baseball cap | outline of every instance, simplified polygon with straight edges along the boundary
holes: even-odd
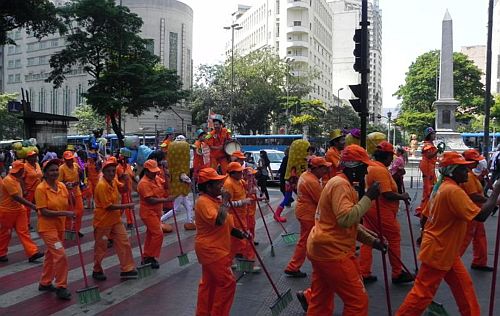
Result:
[[[360,162],[365,164],[369,166],[372,166],[377,165],[369,158],[368,154],[365,149],[358,145],[354,144],[348,146],[342,151],[341,156],[341,161],[344,163]]]
[[[244,167],[238,162],[232,162],[228,164],[227,171],[228,173],[235,172],[240,172],[244,170]]]
[[[198,178],[198,182],[199,184],[207,182],[213,180],[222,180],[226,178],[226,175],[219,175],[214,168],[204,168],[199,171]]]
[[[477,162],[485,159],[484,156],[480,155],[480,153],[475,149],[469,149],[463,152],[463,156],[466,160],[471,161],[477,161]]]
[[[144,168],[151,172],[160,172],[160,167],[159,169],[158,164],[156,160],[150,159],[144,163]]]
[[[334,139],[339,138],[339,137],[344,136],[344,135],[340,129],[336,129],[331,132],[330,133],[330,139]]]
[[[442,157],[439,163],[439,167],[446,167],[452,165],[467,165],[472,164],[475,162],[473,161],[467,161],[463,156],[456,152],[445,152]]]
[[[117,166],[118,164],[117,159],[113,156],[109,157],[103,164],[102,169],[105,169],[106,167],[113,166]]]
[[[31,151],[29,151],[26,156],[27,157],[35,155],[37,155],[37,152],[33,150]]]
[[[231,155],[231,156],[236,158],[239,159],[244,159],[246,158],[244,154],[240,151],[238,150],[234,152]]]
[[[327,162],[325,158],[321,157],[314,156],[310,158],[309,163],[312,167],[320,167],[322,166],[329,167],[333,164],[331,162]]]
[[[68,150],[67,152],[66,150],[63,154],[63,158],[66,160],[70,160],[74,159],[74,154],[73,152]]]
[[[376,150],[384,152],[389,152],[393,153],[394,152],[394,148],[392,144],[387,141],[382,141],[376,146]]]

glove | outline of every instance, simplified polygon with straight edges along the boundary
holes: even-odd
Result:
[[[243,239],[246,238],[246,234],[242,231],[236,228],[232,228],[230,235],[234,237],[239,239]]]
[[[443,153],[445,149],[446,145],[444,142],[440,142],[437,146],[437,150],[439,154]]]

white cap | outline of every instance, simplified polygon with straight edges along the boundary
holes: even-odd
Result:
[[[182,135],[178,135],[175,139],[175,141],[185,141],[186,139],[186,137]]]

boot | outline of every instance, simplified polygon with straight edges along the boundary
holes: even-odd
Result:
[[[278,221],[279,222],[286,222],[286,218],[281,216],[282,211],[283,213],[284,207],[280,206],[278,206],[274,214],[274,220]]]

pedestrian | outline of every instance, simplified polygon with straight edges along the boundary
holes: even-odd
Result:
[[[235,161],[239,163],[243,166],[246,167],[245,163],[246,157],[239,149],[231,154],[231,161]]]
[[[101,170],[102,164],[102,160],[97,151],[98,148],[94,147],[91,147],[85,165],[85,170],[87,178],[87,183],[89,190],[89,199],[87,202],[87,208],[92,208],[91,200],[93,199],[94,192],[100,177]]]
[[[163,241],[163,233],[160,220],[162,213],[163,203],[173,200],[175,197],[164,198],[164,180],[158,175],[161,171],[155,160],[149,159],[144,164],[144,175],[139,182],[137,189],[140,200],[140,216],[146,227],[146,236],[144,244],[144,253],[143,264],[151,264],[152,269],[158,269],[159,265],[158,261]]]
[[[168,152],[168,148],[171,142],[174,140],[175,132],[174,128],[170,127],[169,126],[166,130],[166,135],[164,139],[160,145],[161,151],[166,155]]]
[[[255,239],[255,227],[256,221],[255,217],[257,204],[257,183],[255,178],[256,170],[250,167],[246,167],[243,171],[243,176],[247,198],[249,198],[251,201],[247,209],[247,216],[246,218],[248,230],[253,238],[254,246],[259,244]]]
[[[127,175],[126,179],[127,183],[127,191],[121,193],[121,204],[125,204],[133,202],[131,198],[133,189],[134,189],[134,185],[137,186],[137,180],[135,179],[135,175],[130,164],[127,162],[127,158],[119,154],[117,159],[118,163],[116,170],[116,174],[118,178],[121,178],[123,174]],[[125,227],[128,229],[132,229],[134,225],[133,224],[133,214],[132,216],[133,209],[126,209],[122,211],[122,215],[125,214],[127,226]]]
[[[341,152],[345,146],[345,137],[340,129],[336,129],[330,133],[330,137],[329,148],[326,153],[325,159],[332,164],[328,177],[324,177],[323,182],[325,184],[331,178],[335,176],[340,170],[340,164]]]
[[[385,249],[384,243],[376,238],[359,224],[363,215],[368,211],[372,201],[379,195],[379,183],[373,183],[368,189],[363,197],[358,201],[358,194],[354,187],[354,183],[363,181],[368,167],[375,164],[369,159],[366,150],[355,144],[347,146],[343,151],[341,157],[343,170],[328,182],[322,191],[315,216],[315,225],[310,232],[307,242],[307,256],[313,267],[310,297],[302,292],[298,292],[297,296],[303,308],[307,310],[307,315],[332,315],[334,308],[334,295],[337,294],[343,302],[344,307],[343,315],[355,315],[359,316],[368,315],[368,297],[360,275],[355,252],[356,240],[381,250]]]
[[[58,180],[66,185],[67,188],[70,195],[70,204],[69,209],[74,212],[75,212],[76,216],[74,221],[66,221],[66,229],[76,231],[81,238],[84,235],[80,232],[83,213],[83,200],[82,193],[80,189],[80,169],[78,165],[75,161],[75,157],[72,151],[67,150],[63,153],[64,163],[59,168],[59,176]],[[73,223],[74,227],[70,227]]]
[[[206,132],[202,129],[197,129],[196,134],[197,139],[194,144],[193,169],[193,179],[196,185],[199,171],[205,167],[209,167],[210,163],[210,150],[209,146],[205,143]]]
[[[43,176],[41,168],[37,161],[38,161],[38,152],[34,151],[27,152],[26,161],[24,165],[24,172],[23,176],[24,190],[23,195],[25,199],[32,203],[36,202],[35,201],[35,191],[36,187],[40,184]],[[31,208],[27,206],[24,206],[26,212],[28,227],[31,228],[30,220],[31,214]]]
[[[31,202],[22,197],[23,195],[21,183],[24,172],[24,162],[17,160],[12,163],[11,169],[8,174],[3,180],[3,185],[1,186],[0,203],[0,262],[7,262],[8,246],[12,236],[12,232],[15,231],[23,247],[29,262],[33,262],[45,255],[38,251],[38,247],[32,240],[29,232],[28,223],[26,216],[26,212],[23,206],[29,207],[36,210],[36,206]]]
[[[314,218],[322,190],[321,181],[322,177],[328,173],[332,164],[321,157],[312,156],[309,160],[309,169],[299,177],[297,188],[297,196],[298,196],[295,214],[300,225],[300,238],[295,248],[295,252],[285,268],[284,273],[290,276],[303,278],[307,276],[306,272],[299,271],[304,262],[306,257],[306,249],[307,239],[311,230],[314,225]]]
[[[379,210],[377,210],[377,203],[373,202],[368,211],[363,218],[363,224],[367,229],[378,232],[381,230],[384,237],[388,242],[389,254],[389,260],[392,270],[392,283],[397,284],[411,282],[415,279],[412,275],[402,270],[401,259],[401,236],[400,225],[397,219],[397,214],[399,210],[399,200],[409,204],[410,198],[408,193],[398,193],[397,185],[387,168],[391,165],[393,159],[394,151],[393,145],[386,141],[383,141],[377,145],[373,155],[375,160],[373,165],[368,167],[368,172],[366,176],[366,185],[370,186],[375,182],[379,183],[379,187],[380,195],[378,199]],[[365,284],[377,281],[377,277],[372,274],[372,248],[368,245],[361,245],[359,260],[361,274]],[[378,227],[380,222],[383,227]]]
[[[424,140],[422,150],[422,158],[419,165],[419,168],[422,173],[423,183],[423,188],[422,197],[420,205],[416,208],[415,213],[416,216],[420,217],[421,214],[427,203],[429,199],[434,185],[436,181],[435,167],[437,160],[438,149],[434,145],[433,141],[435,140],[436,134],[432,127],[427,127],[424,131]]]
[[[214,129],[207,134],[206,142],[210,148],[210,157],[211,161],[210,166],[216,170],[220,167],[221,174],[226,174],[227,166],[229,162],[225,152],[224,147],[227,142],[231,140],[231,135],[229,131],[224,127],[224,121],[222,115],[216,114],[212,120],[213,121]]]
[[[245,152],[244,154],[246,158],[245,159],[245,164],[247,167],[251,167],[253,169],[257,169],[257,165],[256,165],[255,161],[251,152]]]
[[[440,176],[434,189],[428,206],[422,214],[427,218],[424,228],[419,257],[421,264],[413,287],[400,307],[396,315],[406,316],[421,315],[432,301],[443,278],[450,288],[457,304],[461,315],[480,315],[480,307],[478,303],[472,280],[460,257],[460,250],[463,244],[467,231],[468,223],[473,220],[484,222],[493,210],[500,192],[500,182],[495,183],[493,191],[489,199],[480,207],[476,205],[459,185],[467,181],[468,175],[467,165],[474,164],[456,152],[445,152],[439,164],[439,170]]]
[[[493,154],[489,162],[489,169],[492,174],[491,181],[493,183],[498,179],[500,178],[500,144],[499,144],[496,149],[496,150]]]
[[[38,232],[46,247],[45,257],[42,274],[38,287],[39,291],[45,291],[56,292],[57,297],[64,300],[71,300],[71,294],[68,288],[68,262],[64,246],[64,238],[65,222],[66,218],[73,219],[77,216],[73,211],[68,211],[69,207],[69,193],[65,185],[58,181],[60,160],[56,159],[46,161],[43,165],[44,180],[37,187],[35,193],[35,198],[38,217]],[[55,280],[55,286],[52,284]]]
[[[102,264],[106,251],[109,238],[113,241],[113,246],[116,250],[119,259],[121,271],[120,276],[123,279],[137,278],[130,242],[125,227],[121,221],[121,210],[129,208],[134,208],[134,203],[120,204],[120,192],[127,191],[126,182],[118,182],[126,180],[127,175],[123,175],[121,179],[116,179],[116,168],[118,164],[115,157],[110,157],[103,163],[102,170],[103,175],[99,181],[94,192],[95,208],[93,221],[95,242],[94,247],[94,264],[92,276],[95,280],[102,281],[106,280]]]
[[[257,165],[258,165],[257,170],[258,170],[257,177],[257,181],[258,185],[260,188],[260,197],[265,196],[268,201],[269,199],[269,194],[267,188],[267,182],[269,178],[273,179],[273,176],[272,171],[270,165],[270,161],[268,157],[267,152],[263,150],[261,150],[259,154],[260,154],[260,158]]]
[[[397,146],[395,151],[396,157],[393,161],[390,167],[390,172],[393,178],[396,183],[398,190],[399,193],[403,193],[404,187],[404,175],[406,174],[405,167],[406,162],[405,159],[405,155],[406,153],[403,147],[399,146]]]

